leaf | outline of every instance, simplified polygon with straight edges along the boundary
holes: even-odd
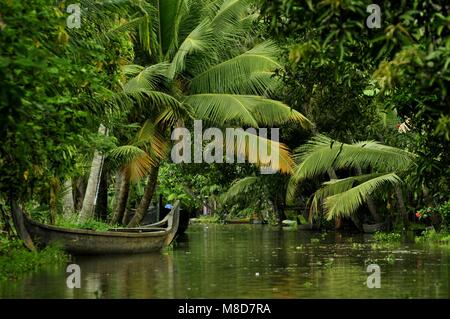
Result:
[[[194,113],[197,118],[210,120],[214,123],[220,123],[220,124],[233,122],[238,124],[247,125],[254,127],[261,125],[275,125],[293,121],[299,123],[304,127],[311,127],[311,122],[300,113],[281,102],[264,98],[259,96],[224,94],[197,94],[186,97],[185,102],[192,106]]]
[[[394,173],[390,173],[372,178],[365,182],[348,190],[326,198],[324,204],[328,220],[338,216],[348,216],[355,212],[375,191],[386,185],[396,185],[402,182],[400,178]]]

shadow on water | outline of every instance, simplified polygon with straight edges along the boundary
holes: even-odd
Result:
[[[426,248],[410,243],[405,243],[389,248],[372,248],[372,236],[368,235],[331,232],[327,233],[304,231],[285,230],[259,225],[191,225],[187,233],[179,238],[174,246],[159,254],[108,256],[78,256],[72,261],[81,267],[81,289],[69,289],[66,285],[67,274],[65,267],[51,267],[18,280],[0,283],[0,297],[39,298],[337,298],[450,298],[449,287],[450,249]],[[381,270],[381,289],[371,289],[367,287],[367,265],[377,263]]]

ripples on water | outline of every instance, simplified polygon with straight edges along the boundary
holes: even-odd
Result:
[[[180,239],[173,250],[158,254],[86,257],[74,257],[74,262],[80,265],[82,281],[80,289],[67,289],[65,267],[51,267],[16,281],[0,281],[0,298],[15,298],[450,298],[450,249],[421,247],[411,243],[400,244],[392,248],[372,249],[370,235],[281,230],[261,225],[191,225],[186,235]],[[366,266],[374,262],[381,267],[381,289],[368,289],[366,283],[367,277]]]

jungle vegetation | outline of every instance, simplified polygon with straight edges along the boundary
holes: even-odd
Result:
[[[221,0],[80,0],[80,28],[67,28],[69,0],[56,1],[50,5],[46,0],[12,1],[0,2],[0,128],[0,225],[2,236],[16,237],[11,215],[12,206],[19,205],[34,219],[48,223],[101,229],[110,225],[138,226],[153,202],[157,202],[161,194],[167,203],[179,199],[186,210],[198,214],[204,207],[221,218],[250,217],[280,224],[285,219],[317,224],[324,228],[361,227],[365,223],[387,223],[391,229],[407,229],[415,225],[430,226],[445,231],[450,222],[450,112],[449,89],[450,73],[450,5],[445,1],[381,1],[381,28],[367,28],[367,1]],[[260,144],[280,149],[280,169],[275,175],[260,175],[257,164],[173,164],[170,159],[171,131],[178,127],[192,128],[194,118],[212,127],[281,128],[280,144],[258,137]]]

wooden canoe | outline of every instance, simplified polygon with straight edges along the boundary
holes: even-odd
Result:
[[[158,223],[158,227],[145,227],[113,229],[106,231],[97,231],[82,229],[67,228],[43,224],[32,220],[25,215],[24,221],[24,225],[27,231],[34,242],[38,244],[45,245],[52,243],[58,243],[62,245],[65,250],[73,254],[82,255],[117,254],[156,252],[160,250],[171,243],[175,237],[179,222],[179,203],[176,203],[171,211],[162,222]]]
[[[374,233],[378,231],[382,231],[385,230],[385,226],[387,226],[383,223],[378,223],[376,224],[363,224],[363,231],[366,233]]]
[[[225,224],[250,224],[251,222],[250,218],[243,218],[241,219],[227,219],[225,220]]]

